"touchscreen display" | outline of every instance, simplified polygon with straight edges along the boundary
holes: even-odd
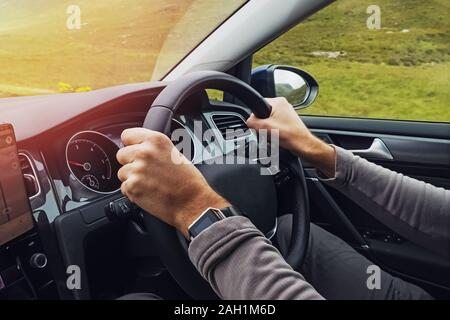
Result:
[[[29,230],[33,228],[33,221],[32,214],[19,161],[15,137],[12,125],[8,124],[0,124],[0,246]]]

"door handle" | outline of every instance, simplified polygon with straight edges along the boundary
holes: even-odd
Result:
[[[369,158],[385,160],[392,160],[394,159],[391,153],[383,141],[379,138],[374,138],[374,139],[370,147],[366,149],[362,149],[350,150],[354,155],[357,155],[365,158]]]

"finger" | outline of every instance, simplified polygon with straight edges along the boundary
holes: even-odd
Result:
[[[192,164],[192,162],[187,159],[183,153],[182,153],[174,146],[171,151],[171,162],[177,165],[186,164]]]
[[[127,181],[126,179],[123,183],[122,181],[121,188],[121,193],[125,196],[131,201],[133,202],[133,201],[127,191],[128,190],[127,185]]]
[[[273,106],[274,105],[285,104],[289,104],[288,100],[284,97],[275,97],[273,98],[264,98],[269,104]]]
[[[270,104],[272,108],[270,117],[274,116],[277,112],[281,112],[287,108],[292,108],[292,106],[285,97],[277,97],[275,98],[265,98],[266,102]]]
[[[130,163],[128,164],[123,166],[118,170],[117,175],[118,179],[122,182],[126,181],[132,173],[133,165],[134,164]]]
[[[122,165],[125,165],[132,162],[136,159],[136,154],[142,147],[142,145],[138,144],[134,144],[136,145],[130,145],[122,148],[117,152],[116,157],[117,161]]]
[[[273,110],[277,108],[277,105],[282,101],[281,99],[283,98],[276,97],[274,98],[264,98],[267,103],[272,107],[272,110],[271,115],[273,114]]]
[[[142,190],[141,183],[142,181],[138,177],[131,175],[129,178],[122,182],[121,186],[121,190],[123,194],[127,196],[130,200],[130,201],[134,202],[135,199],[140,197],[141,195],[142,197]]]
[[[129,128],[131,129],[126,129],[122,132],[121,137],[121,139],[124,145],[125,146],[142,143],[151,133],[152,131],[148,129],[142,128]]]
[[[258,118],[252,113],[250,117],[248,118],[246,122],[248,127],[254,129],[258,130],[262,128],[264,128],[265,120],[267,119],[262,119]]]
[[[253,128],[254,128],[255,123],[257,122],[258,118],[252,113],[249,118],[248,118],[246,122],[248,127]]]
[[[125,196],[127,196],[126,192],[126,188],[124,184],[125,183],[122,183],[120,189],[121,189],[121,193]]]

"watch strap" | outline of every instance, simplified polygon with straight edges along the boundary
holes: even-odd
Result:
[[[234,206],[230,206],[219,210],[227,217],[238,216],[245,216],[245,215],[238,207]]]

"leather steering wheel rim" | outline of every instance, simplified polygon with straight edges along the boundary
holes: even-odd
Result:
[[[271,107],[259,93],[246,83],[230,75],[214,71],[196,71],[188,74],[170,83],[165,87],[154,101],[148,112],[142,127],[169,135],[172,117],[185,100],[194,93],[207,89],[215,89],[225,91],[234,95],[247,105],[258,118],[268,118],[271,113]],[[218,297],[192,264],[185,248],[181,245],[177,231],[172,227],[148,214],[144,214],[144,222],[148,231],[154,236],[161,260],[182,289],[192,297],[198,299],[215,299]],[[292,205],[293,222],[289,250],[283,257],[295,270],[299,270],[305,257],[309,235],[309,206],[305,178],[300,159],[282,149],[284,156],[285,166],[291,171],[294,185],[288,188],[291,193],[288,197]]]

